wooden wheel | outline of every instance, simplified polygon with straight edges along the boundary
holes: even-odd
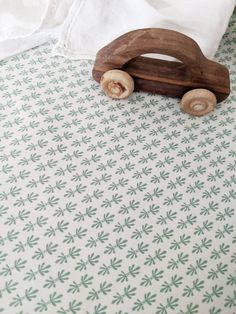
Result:
[[[118,99],[122,99],[128,97],[133,92],[134,88],[134,82],[132,77],[127,73],[123,71],[119,70],[109,70],[102,75],[100,83],[103,90],[106,94],[108,96],[112,98]]]
[[[184,95],[181,100],[181,109],[187,113],[197,116],[201,116],[205,115],[214,110],[215,107],[217,102],[216,97],[211,91],[204,89],[195,89],[190,91],[185,94]]]

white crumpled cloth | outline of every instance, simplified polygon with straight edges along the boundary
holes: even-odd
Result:
[[[52,38],[59,38],[61,28],[66,19],[70,8],[74,0],[0,0],[0,59],[2,59],[37,46],[46,42]]]
[[[167,28],[181,32],[193,38],[199,45],[206,56],[212,58],[227,27],[231,15],[236,4],[236,0],[112,0],[42,0],[38,1],[32,0],[0,0],[0,59],[28,49],[41,44],[52,38],[58,39],[53,51],[54,55],[60,55],[74,59],[90,58],[94,59],[97,51],[112,40],[126,32],[139,28],[152,27]]]
[[[76,1],[71,9],[67,20],[65,23],[58,43],[54,50],[55,53],[71,58],[94,58],[97,51],[102,47],[118,36],[124,33],[138,28],[153,27],[167,28],[181,32],[193,38],[200,46],[205,55],[212,58],[217,50],[220,41],[226,29],[235,4],[236,0],[133,0],[83,0]]]

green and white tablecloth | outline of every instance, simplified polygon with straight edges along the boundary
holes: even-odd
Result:
[[[200,118],[188,116],[179,110],[179,100],[136,92],[128,100],[116,101],[107,99],[91,77],[92,61],[73,61],[51,56],[51,43],[1,62],[0,73],[0,287],[0,312],[7,314],[57,313],[110,314],[144,313],[149,314],[236,314],[236,122],[236,17],[233,16],[216,58],[230,69],[232,93],[228,100],[218,106],[214,113]]]

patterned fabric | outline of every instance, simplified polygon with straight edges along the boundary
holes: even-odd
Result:
[[[190,116],[181,112],[178,105],[179,100],[135,92],[128,100],[114,101],[106,98],[98,85],[91,77],[92,61],[72,61],[50,56],[51,45],[47,44],[1,62],[0,77],[0,231],[0,312],[7,314],[57,313],[110,314],[142,313],[149,314],[236,314],[236,175],[236,126],[235,122],[236,82],[236,17],[234,16],[217,55],[217,60],[230,68],[232,93],[225,103],[218,105],[214,113],[200,118]]]

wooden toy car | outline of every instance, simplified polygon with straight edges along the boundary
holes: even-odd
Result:
[[[175,31],[165,29],[153,28],[147,28],[145,29],[140,29],[129,32],[119,37],[103,48],[97,54],[92,73],[95,80],[100,83],[102,88],[107,95],[116,99],[120,99],[128,97],[132,92],[140,90],[169,96],[182,98],[181,103],[182,110],[192,115],[201,116],[213,111],[217,102],[220,102],[227,98],[230,93],[230,85],[228,69],[222,65],[206,58],[196,42],[188,36]],[[173,57],[182,62],[162,60],[143,56],[142,55],[152,53],[167,55]]]

